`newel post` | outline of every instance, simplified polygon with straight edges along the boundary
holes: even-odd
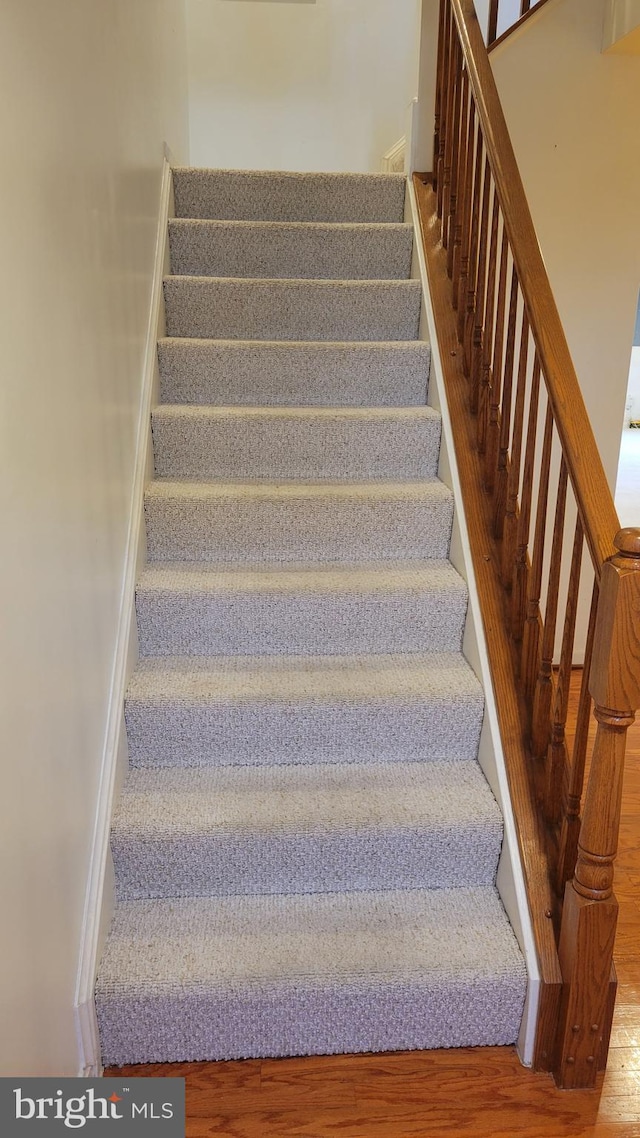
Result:
[[[606,1057],[601,1053],[608,1045],[605,1021],[618,908],[613,889],[613,866],[618,841],[626,735],[640,704],[640,529],[622,529],[613,542],[618,552],[602,568],[600,595],[589,684],[598,725],[584,805],[574,879],[566,885],[562,917],[559,952],[563,981],[563,991],[554,1077],[562,1088],[593,1086],[597,1071]]]

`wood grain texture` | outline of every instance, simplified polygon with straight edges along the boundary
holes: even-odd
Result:
[[[442,1138],[640,1138],[640,724],[629,731],[619,856],[616,865],[616,891],[620,906],[616,954],[619,988],[607,1073],[598,1075],[595,1091],[558,1091],[550,1075],[522,1069],[513,1048],[481,1049],[195,1064],[158,1065],[107,1071],[107,1075],[182,1076],[187,1080],[187,1138]],[[582,672],[573,670],[568,701],[567,735],[570,745],[574,737]]]
[[[574,493],[582,519],[595,570],[598,575],[602,564],[614,552],[613,540],[618,529],[617,514],[590,424],[581,391],[544,264],[503,111],[475,9],[474,0],[449,0],[469,75],[469,80],[483,144],[490,163],[503,218],[535,343]]]
[[[544,825],[537,807],[529,773],[530,759],[524,743],[522,727],[522,692],[518,690],[513,645],[509,638],[505,607],[506,601],[500,578],[500,548],[491,536],[493,511],[490,496],[483,491],[482,466],[475,439],[475,423],[468,410],[468,386],[464,370],[463,353],[457,338],[456,322],[451,303],[451,286],[446,273],[446,256],[438,240],[438,221],[435,209],[435,196],[430,185],[414,177],[436,326],[446,385],[473,560],[497,702],[501,733],[518,833],[542,978],[542,992],[536,1066],[546,1068],[551,1065],[560,998],[561,976],[552,920],[556,902],[547,855],[547,843]]]

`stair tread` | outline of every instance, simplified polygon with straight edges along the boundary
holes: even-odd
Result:
[[[365,763],[339,767],[327,764],[253,768],[170,768],[129,771],[114,822],[115,842],[129,836],[147,835],[155,840],[197,835],[210,838],[234,831],[255,832],[259,835],[317,831],[333,832],[406,830],[483,829],[503,830],[500,811],[476,761],[446,763]]]
[[[193,497],[201,499],[238,498],[253,498],[257,500],[289,500],[323,498],[378,500],[399,499],[407,501],[428,499],[444,502],[452,501],[452,493],[444,483],[435,477],[414,482],[316,482],[299,479],[291,482],[260,480],[226,481],[205,481],[162,479],[155,479],[147,485],[145,492],[146,498],[186,498]]]
[[[239,983],[294,984],[367,979],[371,984],[400,981],[403,977],[514,974],[524,982],[523,960],[494,887],[484,886],[473,888],[318,894],[284,894],[200,898],[139,900],[119,903],[98,978],[98,998],[107,999],[113,992],[126,991],[159,996],[169,990],[194,991],[200,987],[224,988]]]
[[[280,406],[268,405],[252,405],[170,404],[166,403],[154,407],[153,418],[180,419],[190,420],[200,418],[231,420],[249,418],[253,419],[298,420],[319,420],[323,421],[345,420],[359,422],[389,420],[395,422],[430,421],[441,422],[440,412],[428,406],[384,407]]]
[[[466,583],[447,560],[426,561],[330,566],[306,563],[297,567],[265,564],[259,566],[185,562],[150,563],[141,571],[137,590],[148,592],[268,593],[278,595],[305,591],[331,595],[340,592],[357,593],[428,590],[453,592],[466,595]]]
[[[360,700],[410,700],[430,698],[483,701],[482,687],[461,652],[356,656],[237,657],[233,656],[187,657],[147,657],[140,660],[130,679],[127,700],[164,701],[174,699],[180,701],[274,700],[303,701],[333,698],[353,704]]]

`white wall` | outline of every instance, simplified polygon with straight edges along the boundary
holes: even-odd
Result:
[[[187,0],[190,86],[190,140],[192,165],[303,170],[379,171],[383,154],[406,132],[407,106],[416,93],[417,39],[419,0],[318,0],[308,3],[283,3],[276,0]]]
[[[493,68],[543,253],[589,413],[610,484],[614,488],[640,277],[640,226],[638,216],[638,187],[640,183],[640,146],[638,140],[638,109],[640,105],[640,70],[636,59],[601,54],[604,0],[557,0],[491,54]]]
[[[4,0],[0,12],[0,133],[3,163],[0,191],[3,267],[0,283],[2,382],[0,393],[0,484],[4,493],[1,572],[3,610],[1,643],[2,773],[0,834],[2,934],[0,938],[0,1074],[78,1074],[78,1049],[72,1022],[82,911],[120,603],[131,500],[135,442],[164,140],[183,161],[187,156],[186,53],[183,0]]]

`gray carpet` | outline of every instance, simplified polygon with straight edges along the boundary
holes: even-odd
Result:
[[[494,885],[502,838],[501,814],[476,759],[485,697],[461,650],[468,590],[448,560],[453,495],[437,477],[441,418],[425,406],[430,354],[418,337],[420,284],[408,279],[413,234],[403,222],[404,180],[397,176],[177,170],[174,177],[178,218],[169,225],[173,275],[164,282],[169,335],[158,343],[161,403],[152,414],[155,473],[145,497],[147,560],[136,594],[140,658],[127,691],[125,712],[130,768],[112,824],[117,910],[97,979],[96,1002],[105,1064],[513,1043],[518,1032],[526,988],[525,966]]]
[[[268,408],[202,407],[171,405],[158,407],[152,417],[156,476],[170,479],[185,478],[236,480],[256,479],[360,481],[365,480],[408,481],[436,477],[440,439],[440,416],[429,408]]]
[[[354,223],[399,223],[404,221],[405,179],[400,175],[273,172],[179,168],[174,171],[176,217],[194,219],[261,221]]]
[[[430,361],[430,346],[422,342],[308,342],[228,341],[186,338],[164,338],[158,346],[161,400],[162,404],[231,405],[398,407],[425,405]]]
[[[294,569],[275,565],[204,565],[199,562],[150,564],[140,578],[136,599],[139,645],[143,656],[273,655],[325,655],[389,653],[459,652],[467,600],[465,584],[448,562],[435,560],[356,566],[307,565]]]
[[[409,280],[324,280],[248,279],[177,276],[165,278],[164,291],[168,335],[172,337],[194,337],[249,340],[401,341],[417,338],[421,296],[419,281]]]
[[[99,979],[98,1013],[104,1054],[113,1064],[192,1061],[246,1057],[511,1044],[521,1017],[526,976],[518,947],[493,887],[466,889],[154,900],[120,903]]]
[[[236,278],[389,279],[405,279],[409,276],[414,232],[410,225],[352,225],[233,221],[229,222],[176,219],[168,224],[172,274]]]

